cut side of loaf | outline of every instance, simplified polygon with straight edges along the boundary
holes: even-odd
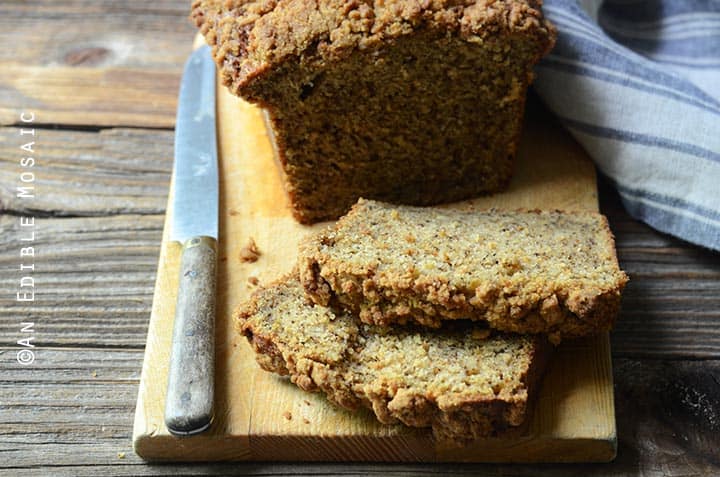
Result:
[[[431,330],[414,327],[391,329],[363,324],[349,314],[337,313],[308,301],[296,275],[287,277],[268,287],[258,290],[238,314],[239,330],[247,338],[257,354],[257,361],[263,369],[283,375],[289,375],[292,382],[307,391],[323,391],[331,402],[352,410],[362,406],[372,409],[380,422],[388,424],[400,422],[412,427],[432,427],[436,438],[459,443],[480,437],[494,435],[523,425],[551,346],[539,337],[508,335],[489,336],[488,330],[478,325],[454,323],[451,329]]]
[[[538,0],[452,1],[387,0],[383,2],[334,0],[287,0],[279,2],[260,0],[195,0],[191,15],[211,46],[222,80],[233,93],[264,108],[294,215],[303,224],[336,218],[345,213],[361,196],[393,202],[423,205],[457,200],[503,189],[509,182],[523,116],[526,90],[533,77],[532,67],[554,44],[555,30],[544,18]]]
[[[326,231],[305,240],[300,246],[299,263],[301,280],[309,296],[318,304],[342,307],[358,315],[363,322],[381,325],[412,322],[431,327],[438,327],[443,320],[466,319],[486,321],[492,328],[521,333],[545,333],[556,343],[563,338],[591,335],[611,328],[619,311],[621,294],[628,277],[619,269],[614,246],[614,240],[604,216],[593,212],[489,211],[480,212],[399,206],[361,199],[349,213]]]

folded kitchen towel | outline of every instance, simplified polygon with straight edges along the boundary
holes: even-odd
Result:
[[[559,30],[556,48],[537,67],[536,92],[594,159],[600,171],[612,180],[630,214],[662,231],[715,250],[720,250],[720,2],[716,0],[545,0],[543,11]]]

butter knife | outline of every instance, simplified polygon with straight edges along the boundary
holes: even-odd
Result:
[[[214,343],[219,194],[215,113],[215,68],[208,46],[203,46],[193,52],[185,66],[180,88],[176,127],[173,179],[174,185],[170,240],[182,243],[181,260],[165,409],[165,423],[170,433],[181,436],[197,434],[209,428],[213,418],[214,384]]]

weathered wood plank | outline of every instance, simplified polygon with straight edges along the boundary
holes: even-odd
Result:
[[[120,125],[170,127],[174,125],[176,99],[183,60],[191,50],[191,40],[196,28],[188,21],[189,1],[166,1],[149,3],[143,1],[119,2],[105,2],[33,1],[3,2],[0,6],[0,44],[9,45],[0,52],[0,125],[15,124],[20,110],[35,111],[38,122],[49,124],[112,126]]]
[[[20,135],[20,127],[0,128],[0,210],[25,213],[32,209],[46,215],[78,215],[89,216],[123,214],[164,214],[172,166],[174,133],[170,131],[141,129],[110,129],[97,132],[44,129],[37,128],[34,135]],[[34,199],[18,198],[18,186],[35,186]],[[28,172],[34,174],[34,183],[22,183],[20,175]],[[24,167],[21,160],[29,157],[36,159],[33,167]],[[27,147],[34,152],[28,152],[20,147],[35,142]]]
[[[473,465],[279,464],[172,465],[145,465],[130,449],[130,433],[139,371],[143,356],[142,350],[40,348],[35,364],[27,367],[11,364],[5,367],[0,382],[0,474],[17,475],[89,476],[232,475],[273,476],[320,475],[360,476],[365,475],[401,476],[438,474],[457,477],[481,474],[490,476],[509,475],[519,476],[624,475],[666,476],[713,475],[720,473],[720,381],[720,361],[671,361],[615,359],[615,394],[619,443],[618,458],[613,464],[546,466]],[[15,348],[0,348],[0,355],[9,363]]]
[[[0,51],[0,63],[4,65],[59,67],[57,66],[81,66],[104,67],[110,66],[141,67],[147,69],[174,69],[183,62],[190,49],[190,41],[195,29],[188,18],[191,1],[179,0],[158,0],[151,3],[138,0],[119,2],[111,0],[85,0],[79,1],[57,0],[20,0],[0,2],[0,44],[8,46]]]
[[[22,242],[29,232],[21,227],[19,217],[0,215],[0,268],[9,272],[0,274],[0,327],[17,330],[19,321],[34,321],[43,332],[37,336],[37,341],[44,345],[144,347],[163,220],[162,215],[132,216],[124,215],[96,218],[37,219],[35,223],[35,242]],[[16,292],[30,291],[31,287],[21,287],[20,281],[26,275],[35,280],[35,302],[16,302]],[[34,246],[35,257],[20,257],[20,247]],[[19,270],[22,263],[35,265],[35,272]]]
[[[116,67],[95,69],[82,67],[72,68],[59,67],[17,66],[11,65],[0,69],[0,125],[16,124],[21,111],[35,112],[37,123],[52,124],[110,126],[174,127],[176,103],[181,69],[179,64],[176,71],[150,71]]]

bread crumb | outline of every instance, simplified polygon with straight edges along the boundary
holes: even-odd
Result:
[[[292,416],[291,412],[287,411],[286,410],[283,414],[283,416],[285,419],[289,421],[292,420]]]
[[[309,406],[312,404],[307,400],[304,400],[304,403]]]
[[[96,370],[94,370],[91,372],[91,376],[94,378],[98,377],[96,376],[98,375]]]
[[[257,261],[261,254],[253,238],[251,236],[245,246],[240,250],[240,260],[243,262],[248,262],[252,263]]]
[[[249,276],[247,279],[247,282],[252,285],[256,287],[259,283],[259,279],[257,277],[253,276]]]
[[[310,422],[307,418],[303,418],[303,423],[305,424],[309,424]]]
[[[117,455],[118,459],[124,459],[126,455],[125,452],[118,452]]]

